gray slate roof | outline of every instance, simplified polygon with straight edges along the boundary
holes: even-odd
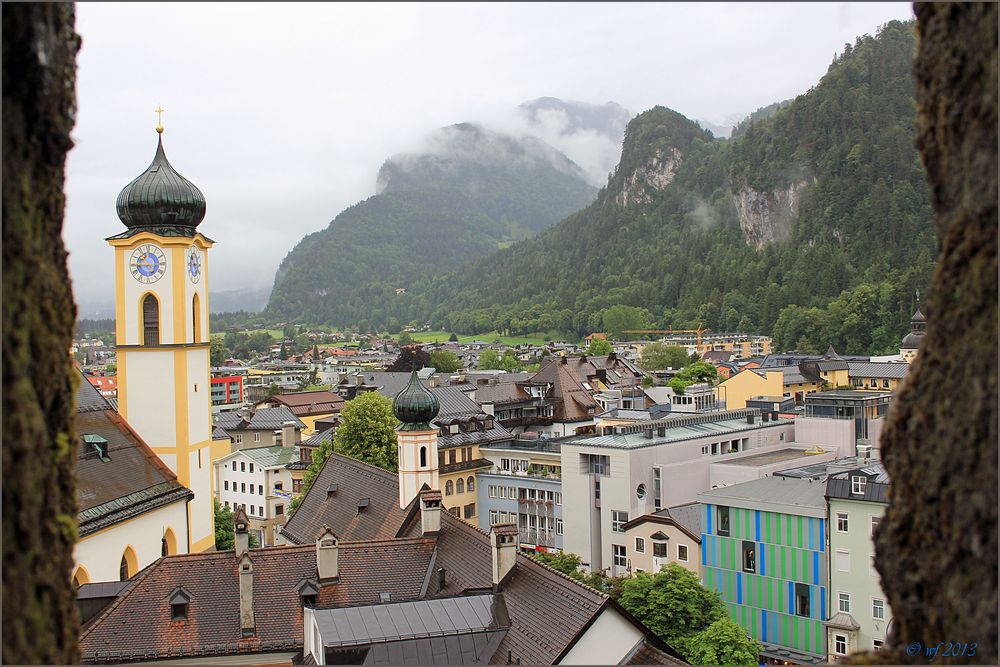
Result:
[[[243,431],[266,430],[270,431],[282,429],[284,422],[289,421],[295,422],[297,428],[305,429],[306,425],[293,414],[289,408],[285,407],[260,408],[255,411],[248,424],[238,412],[224,412],[217,415],[216,425],[220,426],[227,431],[241,430]]]
[[[871,465],[831,475],[827,482],[826,497],[831,498],[880,503],[888,503],[889,478],[882,464],[877,462]],[[852,494],[852,476],[864,475],[867,479],[863,494]]]
[[[751,509],[818,518],[825,518],[827,505],[825,496],[826,485],[823,481],[806,478],[772,476],[715,489],[697,495],[698,502]]]
[[[849,362],[849,376],[854,377],[896,379],[902,379],[907,377],[910,365],[906,363],[876,362]]]

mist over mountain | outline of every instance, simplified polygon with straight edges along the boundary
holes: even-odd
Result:
[[[514,333],[555,330],[579,335],[602,330],[608,309],[630,306],[638,319],[667,328],[687,328],[700,324],[715,330],[737,330],[773,334],[779,347],[835,346],[845,353],[887,353],[897,348],[915,306],[915,291],[926,291],[937,253],[929,193],[913,142],[914,86],[911,70],[915,43],[913,24],[892,21],[875,37],[863,36],[836,58],[818,84],[788,104],[770,105],[743,126],[739,138],[723,141],[680,114],[660,106],[638,115],[627,127],[620,163],[594,203],[533,238],[450,271],[441,267],[427,272],[400,298],[387,302],[368,290],[357,296],[390,319],[428,321],[433,327],[467,334],[496,328]]]
[[[443,271],[533,235],[592,201],[597,190],[586,182],[582,169],[557,150],[532,136],[514,136],[466,122],[432,132],[419,151],[393,156],[385,162],[377,174],[375,195],[341,212],[324,230],[305,236],[280,263],[266,312],[269,317],[344,325],[377,318],[384,321],[391,299],[399,297],[417,275],[426,270]],[[374,307],[370,298],[360,299],[359,294],[378,294],[379,305]]]

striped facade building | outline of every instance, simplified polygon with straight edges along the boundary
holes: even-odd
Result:
[[[776,473],[770,477],[716,489],[698,496],[704,511],[701,557],[702,579],[704,586],[719,593],[733,620],[764,645],[763,655],[774,659],[806,664],[823,662],[827,654],[826,612],[829,584],[829,560],[826,551],[826,520],[825,481]]]

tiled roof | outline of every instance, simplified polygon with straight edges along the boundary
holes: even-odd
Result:
[[[223,412],[217,415],[216,424],[227,431],[244,430],[281,430],[285,421],[293,421],[298,429],[305,429],[306,425],[292,413],[288,407],[283,406],[275,408],[256,408],[248,423],[239,412]]]
[[[84,627],[80,642],[81,658],[86,662],[111,662],[224,653],[248,653],[272,650],[302,650],[302,607],[296,587],[304,579],[317,577],[315,544],[295,547],[274,547],[249,551],[253,565],[253,593],[256,636],[248,640],[241,637],[237,560],[234,551],[173,556],[159,559],[138,574],[130,588]],[[435,540],[419,538],[384,542],[339,542],[339,582],[322,587],[316,604],[342,606],[377,603],[381,592],[388,592],[394,600],[418,599],[423,581],[430,566]],[[191,595],[187,621],[169,621],[168,595],[179,585]]]
[[[897,379],[904,379],[908,374],[910,365],[906,363],[895,363],[887,362],[883,363],[875,362],[849,362],[849,375],[852,377],[864,378]]]
[[[337,534],[350,539],[386,539],[394,536],[406,517],[406,511],[399,508],[398,483],[396,475],[357,460],[334,453],[329,458],[311,487],[314,491],[307,494],[299,507],[283,528],[282,533],[294,543],[312,543],[322,524],[330,526]],[[369,507],[359,513],[357,503],[362,498],[371,498]],[[326,489],[335,482],[338,486],[336,495],[327,497]]]
[[[593,418],[593,414],[587,412],[588,408],[594,408],[594,414],[599,406],[586,389],[581,386],[581,381],[569,367],[572,362],[562,358],[548,362],[530,381],[533,384],[552,383],[552,389],[549,395],[554,398],[563,399],[556,406],[554,418],[560,421],[579,421]]]
[[[77,490],[79,534],[83,536],[170,503],[183,502],[193,496],[192,492],[178,482],[176,476],[109,405],[92,385],[81,378],[77,391],[77,412],[74,423],[79,442],[77,453]],[[95,446],[84,441],[84,435],[98,436],[107,441],[107,460],[102,460]]]
[[[335,429],[331,427],[327,429],[318,431],[301,443],[302,445],[312,447],[318,447],[323,441],[332,439]]]
[[[268,447],[246,448],[237,451],[252,460],[263,469],[279,467],[283,467],[289,463],[300,460],[299,446],[285,447],[278,445]]]
[[[651,642],[647,640],[643,640],[636,648],[633,654],[629,657],[621,664],[630,665],[684,665],[689,663],[658,648]]]
[[[317,391],[298,392],[276,395],[267,400],[282,404],[291,409],[296,416],[306,416],[316,414],[325,414],[342,410],[345,402],[341,396],[333,392],[323,390]]]

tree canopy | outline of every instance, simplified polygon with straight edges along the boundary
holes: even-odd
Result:
[[[611,344],[606,340],[599,338],[593,338],[586,349],[586,354],[589,356],[606,356],[612,352]]]
[[[640,355],[638,363],[641,368],[648,370],[682,369],[689,363],[689,356],[684,347],[666,344],[659,342],[654,342],[646,346]]]
[[[434,350],[429,355],[429,363],[428,365],[443,373],[452,373],[462,369],[463,365],[461,359],[454,353],[448,350]]]
[[[341,413],[341,423],[337,428],[333,441],[333,448],[336,452],[394,472],[398,469],[397,444],[395,429],[399,424],[393,412],[391,400],[374,391],[363,393],[346,403]]]

